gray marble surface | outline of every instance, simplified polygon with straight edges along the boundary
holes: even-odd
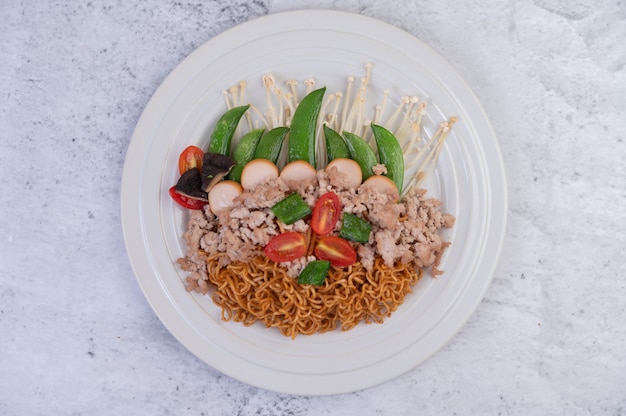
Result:
[[[376,415],[380,414],[469,415],[626,415],[626,224],[626,3],[604,0],[563,2],[558,0],[459,2],[353,0],[347,1],[226,0],[200,1],[3,1],[0,5],[0,191],[0,415]],[[257,389],[218,373],[186,350],[161,324],[137,285],[126,254],[121,230],[119,191],[126,148],[140,114],[158,85],[185,56],[220,32],[260,15],[304,8],[337,9],[375,17],[412,33],[446,58],[471,85],[493,123],[507,168],[510,212],[502,256],[486,296],[465,327],[444,348],[424,364],[391,381],[363,391],[327,397],[290,396]]]

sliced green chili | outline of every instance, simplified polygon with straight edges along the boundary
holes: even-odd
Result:
[[[302,160],[306,161],[315,167],[315,134],[317,126],[317,121],[326,87],[322,87],[307,94],[299,104],[294,113],[291,123],[288,144],[288,156],[289,162],[297,160]]]
[[[345,141],[350,153],[350,157],[358,163],[361,168],[363,179],[364,180],[373,175],[372,167],[377,164],[377,159],[372,148],[367,142],[357,135],[344,130],[343,134]]]
[[[360,243],[368,243],[371,230],[371,225],[365,220],[353,214],[345,212],[343,215],[342,226],[340,232],[340,236],[345,239]]]
[[[387,171],[386,175],[395,183],[399,191],[402,192],[404,176],[404,158],[402,149],[397,139],[390,131],[383,127],[372,123],[371,126],[376,142],[380,160],[381,163],[385,165]]]
[[[241,178],[241,174],[245,165],[253,158],[255,151],[260,139],[264,132],[263,128],[259,129],[256,129],[249,132],[242,136],[233,153],[233,159],[235,160],[236,164],[229,173],[228,178],[235,181],[240,182]]]
[[[329,271],[331,265],[330,261],[322,260],[314,260],[307,264],[307,265],[301,272],[298,278],[298,284],[308,284],[317,286],[321,286]]]
[[[249,105],[245,105],[243,106],[235,107],[228,110],[220,117],[211,135],[208,152],[222,154],[229,156],[231,141],[240,120],[249,107]]]
[[[311,213],[311,209],[309,206],[298,193],[293,193],[277,203],[270,209],[278,219],[285,224],[289,225],[305,217]]]
[[[328,126],[324,125],[324,132],[326,144],[327,152],[327,161],[330,162],[335,159],[340,158],[350,158],[350,152],[343,138],[334,130]]]
[[[275,164],[277,163],[282,147],[284,139],[289,131],[289,128],[285,127],[277,127],[272,129],[262,136],[258,144],[254,154],[254,159],[266,159],[271,161]]]

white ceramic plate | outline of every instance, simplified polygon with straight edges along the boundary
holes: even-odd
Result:
[[[462,327],[481,300],[489,284],[500,253],[506,222],[506,193],[504,171],[497,141],[479,102],[469,88],[448,63],[426,45],[401,30],[371,18],[340,12],[307,10],[270,15],[243,24],[213,38],[186,58],[167,78],[152,97],[138,123],[129,146],[124,169],[121,196],[122,219],[127,250],[139,284],[158,317],[181,343],[210,366],[236,379],[265,389],[292,394],[317,395],[350,392],[385,382],[417,366],[446,344]],[[174,265],[177,258],[184,255],[185,246],[182,236],[189,215],[169,198],[167,189],[177,181],[177,157],[188,144],[207,145],[206,135],[226,108],[220,92],[244,79],[248,82],[248,100],[262,107],[265,99],[260,77],[271,72],[278,80],[314,78],[331,91],[342,91],[348,75],[363,76],[365,63],[374,64],[371,86],[372,103],[387,89],[396,102],[402,94],[416,94],[429,102],[425,128],[430,135],[440,122],[453,115],[459,117],[442,152],[437,169],[425,183],[430,195],[442,198],[444,210],[456,216],[456,225],[444,235],[453,242],[440,266],[446,273],[436,280],[426,276],[391,318],[381,325],[360,325],[351,331],[302,336],[293,341],[273,329],[221,321],[219,309],[206,297],[186,292],[183,282],[185,275]]]

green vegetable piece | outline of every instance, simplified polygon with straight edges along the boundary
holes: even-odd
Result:
[[[262,136],[258,144],[254,154],[254,159],[266,159],[271,161],[275,164],[277,163],[282,147],[284,139],[289,131],[289,128],[285,127],[277,127],[272,129]]]
[[[403,188],[404,172],[404,158],[402,149],[397,139],[390,131],[383,127],[372,123],[371,126],[375,139],[377,145],[380,161],[386,167],[387,171],[386,175],[395,183],[399,191],[401,192]]]
[[[235,181],[240,182],[241,178],[241,174],[245,165],[253,158],[255,151],[260,139],[264,132],[263,128],[259,129],[254,129],[242,136],[233,153],[233,159],[235,160],[236,164],[229,173],[228,178]]]
[[[368,243],[371,230],[371,225],[365,220],[353,214],[345,212],[343,215],[342,226],[340,232],[340,237],[359,243]]]
[[[333,160],[339,158],[350,158],[350,152],[343,138],[334,130],[328,126],[324,125],[324,132],[326,144],[327,152],[327,160],[329,163]]]
[[[326,87],[322,87],[307,94],[299,104],[294,113],[291,123],[288,144],[288,158],[289,162],[300,160],[306,161],[314,167],[316,166],[315,157],[315,134],[317,126],[317,121]]]
[[[360,137],[350,132],[344,131],[343,134],[345,141],[350,153],[350,157],[358,163],[361,169],[364,180],[373,175],[372,167],[377,164],[377,158],[371,146]]]
[[[298,284],[306,284],[318,286],[322,286],[323,282],[327,275],[331,265],[330,261],[322,260],[314,260],[309,263],[301,272],[298,278]]]
[[[312,212],[309,206],[298,193],[293,193],[277,203],[271,208],[271,210],[277,218],[285,224],[289,225],[307,216]]]
[[[219,119],[211,135],[208,150],[211,153],[217,153],[228,156],[230,152],[230,147],[233,136],[241,118],[248,109],[249,105],[230,108]]]

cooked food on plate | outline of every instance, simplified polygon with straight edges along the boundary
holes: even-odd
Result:
[[[263,76],[267,109],[264,113],[245,99],[246,82],[242,82],[224,93],[227,109],[217,121],[205,150],[192,145],[181,151],[179,163],[180,180],[168,190],[173,199],[190,212],[188,225],[183,237],[187,246],[186,255],[177,262],[187,274],[185,283],[188,290],[210,296],[221,309],[223,319],[251,325],[258,321],[292,338],[337,329],[348,330],[360,323],[381,323],[399,307],[425,271],[435,278],[444,273],[439,267],[449,242],[444,240],[440,231],[453,227],[455,218],[442,210],[441,201],[428,196],[421,184],[435,166],[447,134],[455,121],[454,117],[444,121],[430,137],[426,137],[421,125],[427,105],[415,97],[403,97],[390,116],[385,118],[388,92],[370,120],[366,118],[366,96],[371,76],[371,65],[366,65],[366,74],[358,85],[351,76],[345,91],[327,95],[326,87],[316,88],[313,80],[304,80],[305,92],[298,92],[296,81],[288,80],[284,91],[280,89],[272,75]]]

